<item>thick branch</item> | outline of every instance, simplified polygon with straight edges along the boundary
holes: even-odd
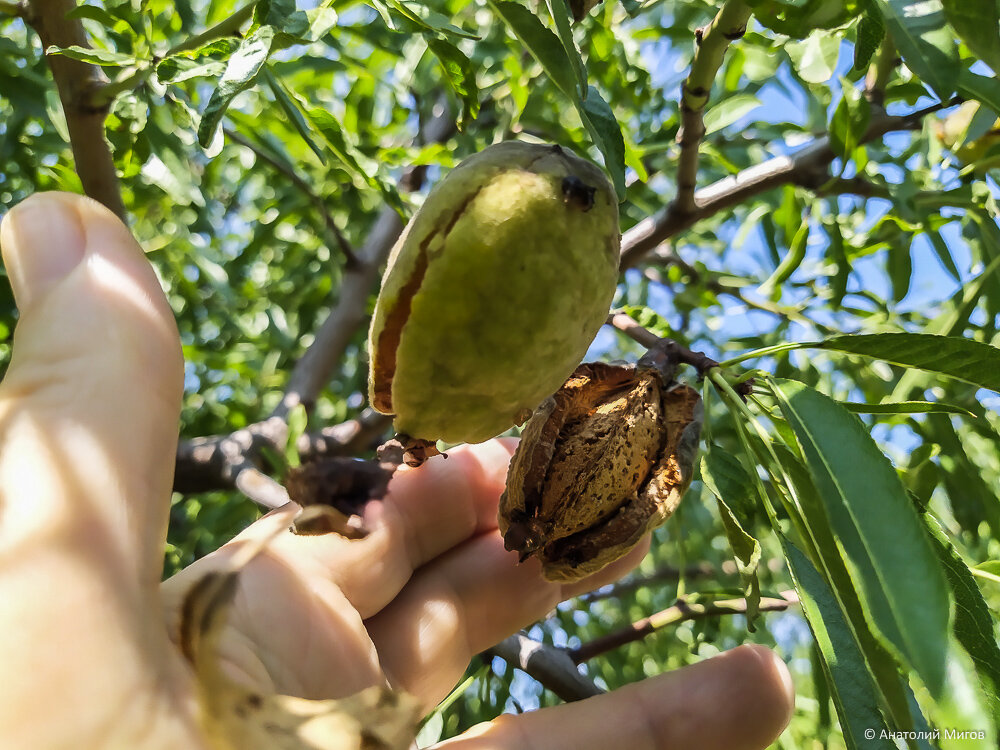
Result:
[[[623,270],[639,263],[643,256],[668,239],[689,228],[700,221],[776,187],[791,183],[816,188],[826,182],[827,170],[835,156],[827,136],[821,136],[794,154],[775,157],[745,170],[734,176],[724,178],[696,192],[694,209],[687,213],[678,212],[672,203],[663,210],[641,221],[623,235],[621,246],[621,266]],[[882,116],[874,118],[860,143],[876,141],[891,131],[920,129],[922,118],[930,114],[959,102],[959,99],[933,105],[903,116]]]
[[[314,192],[311,186],[298,174],[295,169],[271,153],[230,128],[224,128],[225,135],[231,140],[249,149],[260,160],[266,163],[283,175],[294,185],[316,206],[327,230],[336,245],[345,257],[348,267],[354,267],[359,263],[352,248],[336,224],[331,213],[322,198]]]
[[[639,640],[664,627],[684,621],[724,615],[746,614],[746,600],[741,598],[702,603],[690,603],[682,601],[649,617],[635,622],[623,629],[588,642],[575,649],[570,649],[567,654],[574,664],[580,664],[590,659],[631,642]],[[781,592],[781,599],[761,598],[758,611],[782,611],[799,602],[795,590]]]
[[[45,55],[55,81],[66,120],[76,169],[86,194],[102,203],[124,220],[126,214],[120,191],[119,183],[110,148],[105,138],[104,125],[108,106],[94,106],[94,96],[107,82],[99,67],[61,55]],[[54,46],[65,47],[75,45],[83,47],[90,46],[79,19],[69,19],[65,16],[77,6],[74,0],[33,0],[27,8],[26,19],[39,35],[44,50]]]
[[[485,652],[486,656],[498,656],[514,667],[520,669],[536,680],[563,700],[569,702],[599,695],[604,692],[580,672],[565,650],[536,641],[522,634],[515,634]]]
[[[688,76],[682,84],[681,105],[681,126],[677,138],[680,148],[677,176],[678,189],[673,204],[675,211],[686,213],[695,209],[695,193],[699,154],[699,145],[705,134],[704,111],[709,99],[711,88],[730,42],[743,36],[752,11],[740,0],[728,0],[709,25],[697,31],[696,38],[698,45]]]

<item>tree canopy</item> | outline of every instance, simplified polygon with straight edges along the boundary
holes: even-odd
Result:
[[[621,199],[621,272],[613,318],[595,339],[587,360],[637,359],[658,336],[706,354],[720,367],[682,368],[679,377],[702,391],[706,416],[695,482],[638,570],[620,583],[566,603],[523,634],[566,662],[542,668],[518,661],[516,641],[502,644],[469,667],[468,678],[423,725],[420,742],[446,737],[493,716],[610,689],[750,641],[776,646],[796,676],[797,714],[777,747],[896,747],[891,732],[912,747],[995,747],[1000,719],[1000,658],[994,613],[1000,601],[1000,229],[994,166],[1000,165],[1000,17],[996,0],[604,0],[474,0],[262,1],[258,2],[4,0],[0,4],[0,204],[8,208],[39,189],[86,192],[125,218],[155,267],[176,315],[186,359],[184,402],[165,573],[175,572],[287,498],[281,483],[287,463],[320,455],[370,458],[391,432],[390,420],[367,408],[365,332],[389,249],[431,185],[464,157],[507,138],[559,144],[602,165]],[[5,367],[17,317],[8,283],[0,285],[0,356]]]

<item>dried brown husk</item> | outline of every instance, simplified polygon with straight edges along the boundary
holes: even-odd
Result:
[[[646,533],[665,521],[673,512],[691,481],[702,417],[700,396],[688,386],[665,381],[660,371],[654,368],[589,362],[579,367],[561,389],[540,406],[526,427],[508,473],[507,486],[500,503],[499,524],[507,548],[540,558],[545,578],[555,581],[573,581],[593,573],[630,551]]]

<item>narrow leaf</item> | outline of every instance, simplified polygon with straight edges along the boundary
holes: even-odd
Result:
[[[475,69],[468,57],[453,44],[435,37],[427,37],[428,48],[436,56],[444,71],[450,86],[462,102],[462,113],[458,123],[463,127],[470,121],[477,118],[480,106],[478,86],[476,82]]]
[[[244,40],[230,58],[227,67],[209,101],[203,114],[198,130],[198,139],[202,147],[207,147],[212,141],[223,116],[226,110],[237,95],[253,85],[261,69],[269,56],[274,35],[274,29],[269,26],[262,26]]]
[[[1000,722],[1000,646],[997,641],[993,616],[968,566],[935,519],[925,514],[924,521],[936,553],[944,570],[956,604],[953,631],[956,637],[973,661],[995,722]]]
[[[490,0],[490,4],[508,27],[531,54],[539,63],[556,86],[568,97],[575,100],[579,98],[575,90],[576,83],[569,58],[558,37],[544,25],[528,8],[510,0]]]
[[[591,85],[586,99],[581,102],[577,99],[577,106],[584,122],[592,138],[604,157],[605,165],[611,176],[619,200],[623,200],[625,191],[625,147],[621,129],[613,112],[598,90]]]
[[[932,696],[941,697],[944,686],[950,605],[946,583],[916,511],[890,462],[881,452],[862,423],[833,400],[797,381],[776,380],[774,392],[799,442],[809,470],[866,611],[874,625],[898,654],[919,676]]]
[[[761,286],[758,291],[763,296],[771,296],[781,284],[785,282],[798,268],[805,258],[809,235],[809,220],[804,220],[792,239],[788,251],[775,270],[771,275]]]
[[[747,602],[747,618],[750,629],[753,630],[752,623],[757,614],[760,598],[760,591],[757,570],[761,554],[760,544],[746,529],[748,525],[737,518],[734,508],[750,506],[749,493],[752,484],[739,462],[716,445],[710,445],[708,451],[701,458],[701,476],[705,485],[717,499],[720,515],[744,585],[744,592]]]
[[[949,376],[981,387],[1000,392],[1000,349],[987,344],[957,337],[912,333],[886,333],[876,334],[835,336],[809,345],[811,347],[845,352],[880,359],[900,366],[917,368]]]
[[[837,402],[853,413],[882,414],[946,413],[952,413],[975,418],[975,414],[960,406],[937,402],[917,401],[907,401],[876,404],[849,402]]]
[[[854,52],[854,70],[863,70],[869,63],[885,37],[885,23],[880,13],[868,6],[857,27],[857,39]]]
[[[580,96],[586,98],[588,91],[587,72],[573,36],[567,4],[565,0],[546,0],[551,15],[555,24],[557,34],[570,61],[577,79]]]
[[[782,538],[784,552],[801,604],[802,609],[817,644],[848,748],[855,750],[875,748],[882,750],[895,750],[896,746],[887,736],[887,727],[877,707],[880,700],[867,669],[864,657],[829,587],[807,558],[791,543]]]
[[[997,3],[993,0],[942,0],[945,16],[954,30],[976,56],[992,68],[994,72],[1000,74],[1000,15]]]
[[[64,47],[52,45],[46,49],[46,55],[60,55],[81,61],[104,67],[125,67],[137,64],[137,58],[132,55],[91,48],[87,48],[75,45]]]
[[[315,141],[311,129],[302,112],[293,100],[281,81],[266,67],[264,72],[268,85],[275,97],[276,101],[288,120],[310,148],[322,162],[325,158],[325,153]]]
[[[705,114],[704,123],[707,135],[723,129],[733,124],[763,104],[756,96],[749,94],[737,94],[727,98],[712,106]]]
[[[957,62],[952,56],[955,50],[944,50],[929,41],[931,33],[943,27],[944,18],[938,4],[921,0],[874,0],[882,13],[891,36],[908,67],[924,82],[931,87],[940,99],[944,100],[954,91],[957,74]],[[954,46],[953,37],[948,33],[949,43]]]

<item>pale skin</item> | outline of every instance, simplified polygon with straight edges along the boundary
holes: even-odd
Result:
[[[0,392],[0,746],[30,750],[203,749],[193,674],[171,639],[184,591],[201,573],[222,566],[241,540],[261,534],[268,519],[164,584],[160,579],[182,391],[182,356],[173,317],[150,266],[126,228],[100,204],[70,194],[38,194],[13,209],[0,226],[0,246],[20,312],[12,362]],[[638,563],[644,548],[575,586],[545,583],[536,564],[504,551],[494,516],[513,442],[493,441],[397,474],[385,499],[369,504],[364,518],[372,533],[361,541],[282,534],[244,569],[218,652],[229,675],[259,690],[319,698],[339,697],[385,680],[416,695],[428,711],[452,689],[473,655],[546,614],[557,602],[614,580]],[[447,743],[452,750],[598,748],[758,750],[767,747],[788,722],[794,700],[785,664],[764,647],[748,646],[595,698],[484,724]]]

